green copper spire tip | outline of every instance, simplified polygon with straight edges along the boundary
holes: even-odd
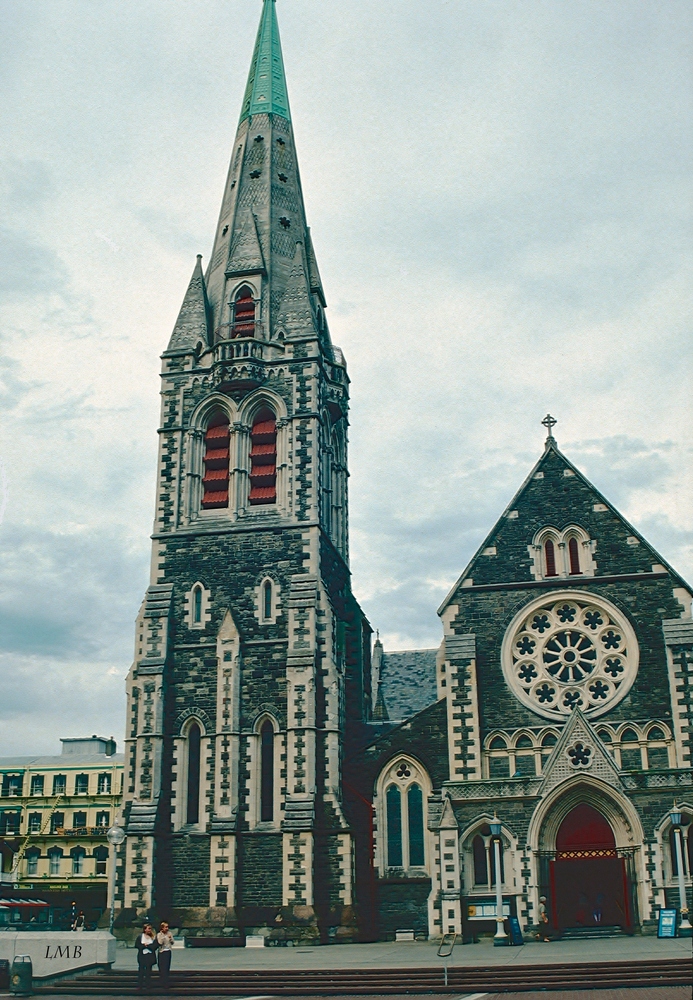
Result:
[[[252,60],[240,118],[241,122],[252,115],[261,113],[278,115],[290,121],[289,102],[276,14],[275,0],[263,0],[263,9]]]

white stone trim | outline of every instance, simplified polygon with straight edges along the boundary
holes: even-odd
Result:
[[[270,573],[265,573],[255,587],[255,616],[260,625],[266,625],[275,624],[282,611],[281,600],[281,586],[276,576]],[[265,596],[264,592],[265,584],[269,582],[271,585],[271,613],[269,617],[265,617]]]
[[[504,636],[501,654],[503,673],[509,688],[521,703],[537,715],[560,722],[571,716],[573,706],[569,699],[578,699],[577,704],[588,718],[596,718],[611,710],[627,695],[637,677],[639,650],[635,633],[625,614],[603,597],[580,591],[559,591],[543,595],[529,602],[515,615]],[[557,657],[555,677],[550,672],[545,659]],[[564,642],[566,663],[560,666]],[[588,666],[581,667],[583,656]],[[560,654],[550,651],[560,647]],[[575,612],[571,618],[568,608]],[[570,653],[571,663],[566,660]]]
[[[186,617],[188,629],[193,630],[204,631],[211,620],[211,592],[199,579],[184,596],[184,613]],[[195,622],[195,591],[198,589],[201,595],[200,622]]]
[[[576,523],[561,529],[548,524],[537,532],[528,548],[528,552],[532,560],[530,571],[535,580],[588,577],[594,577],[598,565],[594,558],[597,542],[591,539],[585,530]],[[556,576],[547,576],[544,557],[544,547],[547,540],[554,542]],[[580,574],[572,574],[570,570],[569,543],[571,538],[575,538],[578,544],[580,567]]]
[[[394,866],[388,866],[387,849],[387,815],[386,792],[391,785],[396,785],[400,792],[402,859],[402,870],[411,874],[430,874],[433,869],[432,860],[434,856],[435,837],[428,828],[428,799],[432,792],[432,784],[428,773],[421,763],[410,755],[400,753],[386,764],[377,778],[373,803],[376,815],[374,835],[377,843],[376,864],[382,877]],[[411,867],[409,863],[409,849],[407,795],[410,788],[416,784],[422,791],[422,806],[424,861],[423,866]],[[398,775],[397,771],[403,767],[410,773]]]

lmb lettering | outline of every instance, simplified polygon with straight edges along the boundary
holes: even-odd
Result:
[[[49,960],[53,960],[57,958],[72,958],[74,959],[82,957],[82,945],[67,945],[57,945],[51,954],[51,946],[47,944],[45,958]]]

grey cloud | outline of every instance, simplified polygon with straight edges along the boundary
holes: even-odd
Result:
[[[0,225],[0,292],[10,299],[37,295],[61,290],[66,277],[65,269],[56,253],[48,247],[24,232]]]

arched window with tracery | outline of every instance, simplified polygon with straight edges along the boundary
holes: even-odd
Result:
[[[546,577],[553,577],[557,576],[555,552],[554,542],[548,538],[544,544],[545,568],[545,573]]]
[[[425,806],[426,790],[430,785],[424,772],[409,760],[401,760],[387,768],[384,795],[384,868],[420,869],[426,867]]]
[[[399,787],[391,784],[386,793],[387,811],[387,863],[389,867],[402,867],[403,860],[402,841],[401,794]]]
[[[577,575],[581,574],[579,551],[578,542],[576,536],[571,536],[568,545],[569,557],[570,575]]]
[[[202,509],[212,509],[227,508],[229,504],[229,458],[230,438],[229,417],[222,411],[216,411],[209,420],[205,436],[204,468]]]
[[[275,414],[268,408],[263,408],[255,416],[251,432],[251,451],[250,488],[249,501],[251,505],[262,505],[275,504],[277,499],[276,488],[277,433]]]
[[[237,292],[234,303],[234,313],[232,333],[232,338],[243,337],[254,337],[255,329],[255,310],[256,306],[252,291],[249,286],[244,286]]]
[[[263,723],[260,733],[260,822],[272,822],[274,818],[274,727],[269,719]]]
[[[187,788],[186,823],[193,825],[198,824],[200,816],[200,781],[201,759],[201,730],[197,723],[193,722],[188,731],[187,738]]]

